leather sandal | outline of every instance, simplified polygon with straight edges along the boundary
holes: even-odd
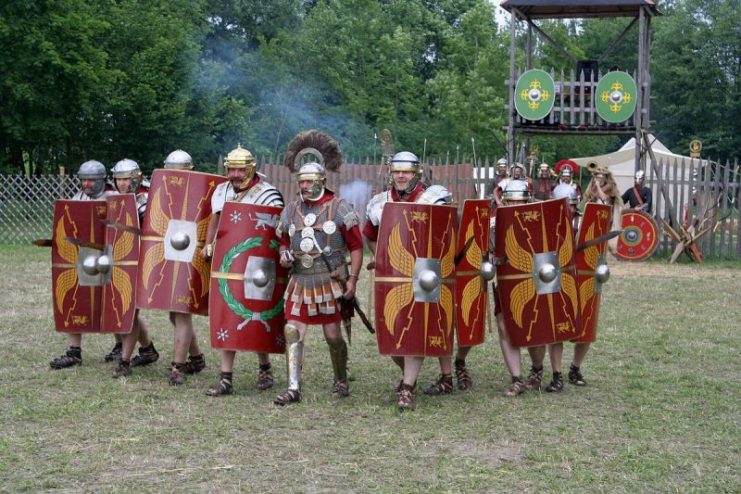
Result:
[[[233,388],[232,381],[225,378],[221,378],[217,383],[207,389],[206,395],[213,397],[225,395],[231,395],[233,392]]]
[[[299,403],[301,400],[301,395],[299,390],[292,390],[290,389],[285,392],[278,395],[274,400],[274,404],[280,406],[284,406],[293,403]]]
[[[434,396],[451,393],[453,389],[452,375],[448,374],[440,374],[440,375],[437,381],[424,390],[424,395]]]

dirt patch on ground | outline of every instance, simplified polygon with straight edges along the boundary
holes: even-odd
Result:
[[[485,464],[491,467],[497,467],[503,462],[520,460],[522,453],[518,448],[511,446],[489,445],[479,441],[463,441],[449,443],[444,446],[445,451],[457,457],[472,459],[480,463]]]

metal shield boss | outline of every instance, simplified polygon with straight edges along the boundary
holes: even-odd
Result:
[[[199,255],[204,244],[211,210],[210,200],[215,188],[227,179],[221,176],[184,170],[156,169],[152,175],[147,211],[142,225],[141,248],[141,262],[138,275],[137,307],[204,315],[208,314],[209,264]]]
[[[281,267],[279,261],[279,241],[275,234],[282,208],[268,206],[227,202],[221,212],[216,242],[211,265],[210,292],[209,296],[210,312],[209,319],[212,348],[271,353],[282,353],[286,350],[283,329],[285,323],[283,297],[287,281],[287,270]]]
[[[574,263],[575,245],[567,198],[563,198],[535,203],[498,207],[495,230],[495,255],[506,261],[497,265],[497,289],[506,331],[512,344],[517,347],[543,345],[569,340],[582,333],[576,279],[576,268]]]
[[[516,85],[514,97],[515,107],[516,111],[522,118],[533,121],[541,120],[547,116],[551,111],[554,105],[555,97],[555,84],[551,76],[545,71],[538,69],[532,69],[523,73],[519,78]]]
[[[106,197],[108,226],[105,230],[105,247],[104,256],[98,261],[102,269],[106,271],[105,280],[102,290],[102,308],[101,331],[126,334],[132,330],[134,321],[136,293],[140,247],[140,236],[134,232],[140,228],[136,198],[134,194],[122,194]]]
[[[457,253],[458,262],[455,270],[456,282],[456,321],[458,344],[464,346],[473,346],[484,342],[486,314],[488,307],[488,283],[494,275],[494,266],[490,263],[488,255],[489,243],[489,230],[491,207],[491,201],[487,199],[469,200],[464,201],[462,213],[458,230]]]
[[[648,214],[642,211],[628,210],[622,212],[621,226],[623,231],[618,238],[617,247],[615,254],[618,259],[626,261],[644,261],[654,253],[658,246],[659,241],[658,234],[658,226],[654,219]]]
[[[606,262],[607,241],[599,244],[592,245],[576,253],[577,280],[582,328],[581,334],[571,341],[578,343],[590,343],[595,341],[600,309],[602,287],[609,277],[609,271]],[[577,246],[593,240],[609,233],[611,226],[611,206],[594,203],[586,203],[577,237]]]
[[[620,123],[630,118],[635,111],[637,104],[637,87],[635,81],[628,73],[620,71],[612,71],[604,75],[598,82],[595,94],[595,104],[598,115],[605,121],[611,123]]]
[[[55,328],[58,332],[76,333],[100,331],[102,286],[104,282],[104,263],[100,264],[99,260],[104,254],[105,228],[101,220],[106,218],[106,204],[105,200],[93,201],[57,200],[55,204],[53,224],[54,228],[52,246],[52,288]]]
[[[376,255],[375,295],[376,299],[375,314],[379,352],[385,355],[430,356],[447,356],[452,354],[454,344],[453,337],[453,326],[455,318],[455,294],[456,208],[449,206],[390,202],[385,205],[380,223]]]

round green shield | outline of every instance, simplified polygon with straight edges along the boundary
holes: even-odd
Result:
[[[609,72],[600,79],[597,85],[596,92],[596,109],[599,116],[605,121],[611,123],[619,123],[624,121],[631,117],[635,110],[637,101],[637,85],[628,73],[619,71]]]
[[[520,76],[516,85],[514,98],[516,111],[523,118],[534,121],[543,119],[548,115],[553,107],[555,98],[555,85],[553,80],[547,72],[537,69],[532,69],[525,72]]]

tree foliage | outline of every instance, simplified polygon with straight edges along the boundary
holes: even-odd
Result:
[[[98,2],[79,0],[40,0],[33,2],[4,2],[0,7],[0,41],[9,48],[0,53],[0,171],[20,173],[25,165],[37,172],[54,171],[60,164],[74,170],[79,162],[93,157],[110,165],[125,156],[136,160],[149,170],[175,148],[187,149],[200,163],[213,165],[239,142],[258,154],[278,154],[296,132],[316,126],[335,136],[352,157],[373,156],[379,148],[375,137],[383,128],[391,129],[398,147],[431,157],[457,152],[470,156],[472,139],[480,156],[499,157],[504,151],[507,94],[504,82],[509,73],[509,30],[498,27],[492,2],[481,0],[348,0],[341,2],[325,0],[169,0]],[[663,142],[681,152],[692,138],[702,139],[710,152],[732,157],[739,145],[739,84],[741,17],[738,0],[676,0],[659,4],[665,15],[652,20],[652,121]],[[637,28],[632,29],[621,44],[604,53],[630,21],[621,18],[605,20],[538,21],[541,27],[578,59],[600,59],[601,68],[617,65],[630,72],[636,68]],[[532,138],[545,160],[613,150],[617,138]],[[573,68],[573,60],[535,36],[534,66],[557,72]],[[519,26],[517,45],[525,45],[525,31]]]

